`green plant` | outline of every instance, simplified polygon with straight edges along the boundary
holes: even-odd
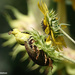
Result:
[[[56,14],[55,16],[55,13],[52,9],[49,13],[49,11],[46,5],[46,4],[41,1],[41,6],[38,2],[38,6],[44,15],[44,17],[42,21],[42,27],[45,33],[45,35],[41,34],[39,34],[39,32],[34,29],[29,31],[30,30],[26,30],[22,32],[22,30],[21,32],[19,28],[19,31],[17,27],[17,29],[13,29],[13,31],[10,31],[9,34],[13,34],[12,36],[13,38],[12,39],[14,38],[15,42],[17,41],[20,45],[21,44],[18,48],[17,45],[14,49],[16,48],[16,50],[12,52],[13,59],[14,58],[15,58],[18,52],[23,51],[25,51],[24,46],[26,47],[26,50],[33,61],[36,63],[37,60],[37,64],[40,63],[41,63],[40,60],[41,56],[44,57],[44,61],[42,61],[42,63],[44,62],[44,66],[48,60],[48,64],[45,66],[49,65],[51,68],[48,69],[51,69],[49,73],[48,74],[52,74],[54,72],[58,69],[57,67],[58,67],[61,68],[62,68],[64,63],[69,62],[69,64],[70,64],[74,63],[75,65],[75,60],[71,60],[73,59],[67,57],[63,54],[61,50],[63,50],[63,46],[66,47],[66,44],[63,37],[65,34],[75,45],[75,42],[70,36],[65,33],[62,29],[63,28],[67,27],[68,24],[63,24],[65,23],[59,24],[59,19],[58,19]],[[20,60],[24,60],[23,61],[27,58],[28,58],[28,55],[26,55]],[[54,65],[54,64],[57,64],[57,66],[56,68]],[[60,67],[58,66],[60,65],[62,64],[62,66]],[[52,67],[53,69],[52,73],[51,73]],[[9,37],[11,38],[11,37],[10,35]],[[31,44],[30,42],[31,40]],[[29,53],[28,51],[29,49]],[[32,55],[33,53],[33,57]],[[34,57],[34,61],[33,59]],[[14,42],[13,43],[14,45]],[[15,38],[14,37],[15,36]],[[15,39],[16,38],[16,40]]]

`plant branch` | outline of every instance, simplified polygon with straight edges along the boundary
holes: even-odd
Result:
[[[75,44],[75,41],[66,33],[60,28],[59,28],[63,34]]]
[[[70,58],[65,56],[66,55],[60,54],[60,56],[69,61],[75,64],[75,60],[71,59]]]

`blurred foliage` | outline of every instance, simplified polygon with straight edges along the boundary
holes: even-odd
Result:
[[[5,58],[8,53],[11,52],[10,55],[12,55],[13,60],[14,58],[17,58],[14,60],[14,62],[13,62],[14,64],[12,64],[12,67],[13,67],[13,65],[14,65],[13,71],[14,70],[14,72],[12,71],[13,72],[12,75],[21,73],[21,75],[23,74],[29,74],[30,75],[30,74],[37,74],[37,75],[43,74],[43,75],[46,74],[47,75],[48,74],[49,75],[50,74],[50,71],[49,70],[51,69],[48,66],[39,66],[39,65],[34,64],[34,62],[32,60],[30,60],[30,58],[29,58],[28,54],[26,53],[24,46],[21,46],[22,45],[16,44],[16,41],[15,38],[13,36],[8,35],[8,32],[10,29],[13,29],[13,28],[18,28],[18,29],[23,32],[26,29],[26,30],[31,30],[32,27],[39,31],[39,32],[42,33],[42,31],[41,31],[42,29],[41,29],[41,25],[39,29],[39,24],[40,24],[42,17],[44,16],[41,13],[39,10],[37,6],[37,2],[38,2],[38,0],[37,1],[36,0],[34,1],[34,0],[7,0],[7,1],[6,0],[2,0],[0,1],[0,12],[2,13],[0,14],[0,19],[1,19],[1,22],[2,24],[0,25],[0,33],[5,32],[5,33],[2,34],[0,34],[0,37],[5,39],[5,40],[2,39],[0,41],[2,45],[2,42],[4,42],[3,44],[3,46],[9,46],[13,48],[13,51],[12,52],[10,51],[11,50],[11,48],[7,48],[5,47],[5,48],[3,48],[1,47],[1,50],[3,50],[3,51],[1,51],[3,55],[2,56],[4,56],[5,55]],[[63,11],[62,9],[64,9],[65,8],[64,5],[62,7],[60,7],[60,5],[59,6],[61,9],[59,9],[59,12],[57,11],[60,18],[60,21],[63,22],[64,19],[64,22],[67,22],[71,24],[71,27],[69,28],[71,30],[71,35],[73,35],[73,38],[75,38],[75,30],[74,30],[75,27],[74,24],[75,24],[74,18],[75,18],[75,11],[74,10],[75,10],[75,0],[65,0],[65,4],[68,7],[65,9],[66,11],[63,12],[66,12],[67,15],[65,15],[65,13],[63,15],[65,15],[65,18],[63,18],[63,16],[61,16],[59,14],[61,14],[62,11]],[[56,63],[56,64],[53,64],[53,70],[52,70],[52,73],[55,75],[58,74],[58,75],[62,75],[63,74],[63,75],[67,75],[68,73],[69,75],[74,75],[75,74],[75,64],[72,65],[71,64],[66,64],[66,63]],[[73,52],[72,49],[70,49],[69,47],[67,49],[64,49],[65,51],[64,53],[66,56],[68,56],[68,57],[72,57],[73,59],[75,59],[74,57],[75,57],[75,51],[74,51],[75,50],[75,45],[73,44],[73,45],[71,44],[70,45],[72,45],[71,47],[73,46]],[[44,0],[48,6],[51,9],[53,8],[53,9],[56,9],[56,6],[59,3],[60,4],[61,4],[60,1],[63,1],[63,0],[55,0],[55,1],[57,1],[58,3],[55,3],[54,0],[48,0],[48,1]],[[1,61],[0,61],[0,65],[4,62],[8,61],[9,59],[11,59],[11,58],[8,58],[9,56],[8,55],[6,59],[8,58],[8,60],[5,61],[3,60],[3,62],[1,63],[2,60],[1,60],[2,58],[0,59]],[[12,70],[12,68],[10,68],[9,63],[7,62],[6,66],[8,64],[8,66],[7,67],[9,66],[9,68]],[[22,63],[19,61],[19,58],[21,61],[23,61]],[[15,71],[19,71],[19,73],[16,73]],[[9,4],[9,6],[5,6]],[[5,43],[4,41],[7,40]],[[73,6],[73,9],[72,9],[72,6]],[[38,70],[40,73],[38,73]],[[70,6],[72,4],[72,6]],[[12,5],[11,7],[10,5]],[[64,8],[62,8],[62,7],[64,7]],[[5,8],[7,8],[7,10]],[[20,10],[20,12],[18,10]],[[2,16],[1,14],[3,14]],[[5,20],[5,18],[7,19]],[[8,11],[8,12],[5,12]],[[22,12],[22,13],[19,13]],[[7,49],[10,49],[10,50]],[[71,1],[73,1],[71,2]],[[13,7],[13,6],[15,6]],[[16,8],[18,8],[16,9]],[[17,10],[17,9],[19,9]],[[38,14],[38,13],[40,13]],[[9,22],[7,23],[7,22]],[[14,46],[14,45],[16,45]],[[2,55],[0,54],[0,55]],[[16,57],[16,56],[18,56]],[[22,57],[24,57],[22,58]],[[10,60],[12,62],[12,61]],[[16,66],[16,65],[18,65]],[[26,66],[26,65],[28,65]],[[37,70],[35,71],[35,70]],[[63,3],[64,3],[64,2]],[[66,9],[67,9],[67,10]],[[62,10],[62,11],[61,11]],[[9,13],[8,13],[9,12]],[[4,13],[4,14],[3,14]],[[4,15],[4,16],[3,16]],[[15,17],[15,18],[14,18]],[[66,19],[65,19],[66,18]],[[68,19],[67,19],[68,18]],[[6,21],[7,20],[7,21]],[[9,23],[9,24],[8,24]],[[9,25],[9,26],[8,26]],[[7,32],[7,33],[6,33]],[[12,41],[12,42],[11,42]],[[3,50],[4,49],[4,50]],[[4,59],[4,58],[3,58]],[[21,59],[20,58],[21,58]],[[25,60],[25,61],[24,61]],[[4,63],[5,64],[5,63]],[[11,65],[11,64],[10,64]],[[4,66],[5,67],[5,66]],[[7,68],[8,69],[8,68]],[[20,68],[21,68],[21,69]],[[4,70],[3,70],[4,71]],[[33,70],[34,70],[34,71]],[[11,71],[10,71],[11,72]],[[21,72],[20,72],[21,71]],[[32,72],[31,72],[32,71]],[[22,73],[23,72],[23,73]],[[37,73],[36,73],[37,72]],[[10,74],[9,75],[10,75]]]

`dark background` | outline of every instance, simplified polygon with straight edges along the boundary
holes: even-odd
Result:
[[[9,52],[13,51],[12,50],[12,48],[8,47],[2,47],[2,44],[5,40],[1,38],[0,39],[0,72],[7,72],[8,74],[9,75],[31,75],[29,74],[36,75],[34,74],[38,75],[42,75],[37,71],[39,71],[39,69],[32,71],[28,70],[26,66],[29,61],[21,62],[19,61],[20,55],[19,57],[20,53],[19,53],[17,57],[14,61],[12,60],[10,54],[9,56]],[[0,33],[2,33],[10,31],[11,29],[8,23],[5,18],[4,13],[4,12],[8,11],[11,15],[13,18],[14,20],[15,18],[12,14],[12,12],[6,9],[5,8],[6,5],[11,5],[17,8],[21,13],[26,14],[28,13],[27,2],[26,0],[0,0]],[[67,19],[69,24],[71,24],[70,28],[69,26],[70,32],[71,34],[74,39],[75,39],[74,36],[75,38],[75,12],[72,8],[72,6],[67,5]],[[56,9],[54,6],[52,7],[55,9]],[[45,74],[41,74],[43,75]]]

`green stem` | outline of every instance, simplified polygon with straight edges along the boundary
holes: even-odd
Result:
[[[66,37],[67,35],[68,40],[69,38],[75,45],[75,41],[66,33],[60,28],[59,28]]]
[[[69,61],[75,64],[75,60],[72,59],[65,56],[66,55],[60,54],[60,56]]]
[[[52,75],[52,71],[50,66],[49,71],[47,75]]]

